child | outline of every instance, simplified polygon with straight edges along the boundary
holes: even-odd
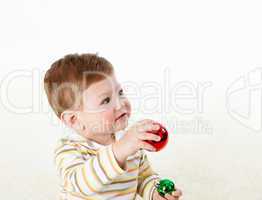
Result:
[[[117,138],[117,132],[125,129],[128,124],[128,119],[131,113],[131,106],[116,78],[113,67],[106,59],[94,54],[71,54],[54,62],[49,70],[45,73],[44,84],[49,104],[61,121],[73,130],[73,134],[69,137],[61,138],[55,152],[54,162],[61,181],[61,187],[60,200],[81,200],[85,199],[96,200],[108,199],[125,200],[134,199],[140,197],[147,200],[167,199],[178,200],[181,195],[181,191],[177,189],[172,195],[167,194],[165,198],[160,196],[156,190],[154,185],[160,179],[159,175],[152,170],[146,154],[144,150],[155,151],[154,147],[143,140],[150,140],[159,141],[161,137],[147,132],[160,128],[151,120],[144,120],[140,121],[125,131],[121,138]]]

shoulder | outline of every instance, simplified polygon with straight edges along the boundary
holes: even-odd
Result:
[[[56,154],[60,152],[60,151],[72,149],[70,150],[76,150],[77,148],[77,147],[76,143],[71,142],[71,141],[64,138],[61,138],[56,142],[54,150],[54,154]]]
[[[98,152],[94,150],[88,147],[88,146],[86,143],[72,140],[64,138],[62,138],[58,140],[55,147],[54,152],[55,157],[56,157],[62,154],[63,155],[72,155],[70,154],[76,155],[80,155],[84,158],[86,158],[88,156],[96,155],[97,153]]]
[[[68,140],[63,139],[59,139],[56,144],[53,152],[54,154],[54,159],[56,160],[60,160],[61,158],[70,157],[77,157],[81,156],[81,152],[75,143],[71,142]]]

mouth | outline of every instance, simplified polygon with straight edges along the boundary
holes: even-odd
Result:
[[[126,113],[124,113],[122,114],[115,119],[115,121],[116,121],[125,116],[126,115],[128,114]]]

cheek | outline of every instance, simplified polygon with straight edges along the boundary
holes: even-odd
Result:
[[[110,123],[112,123],[115,119],[114,113],[113,110],[110,110],[103,112],[100,114],[100,118],[104,121]]]
[[[84,121],[87,128],[92,132],[92,131],[97,132],[103,132],[108,131],[108,127],[112,127],[111,126],[114,122],[115,116],[114,118],[113,112],[109,111],[105,111],[107,112],[103,112],[89,115],[87,116],[86,114],[86,117]]]

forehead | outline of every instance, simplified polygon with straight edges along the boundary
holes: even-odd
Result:
[[[93,83],[84,91],[84,95],[86,98],[89,97],[97,97],[101,95],[102,93],[107,92],[114,91],[117,86],[118,88],[119,84],[115,76],[116,75],[112,75],[110,76],[109,76],[104,79],[97,82]]]

